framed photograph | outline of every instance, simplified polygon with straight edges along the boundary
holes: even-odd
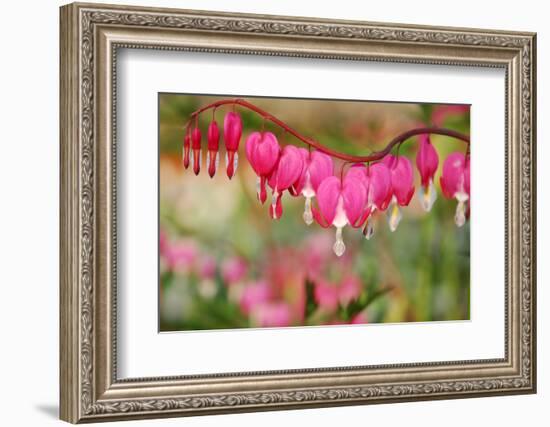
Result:
[[[535,33],[449,28],[74,3],[61,8],[61,217],[60,350],[61,418],[71,423],[526,393],[536,392],[536,258]]]

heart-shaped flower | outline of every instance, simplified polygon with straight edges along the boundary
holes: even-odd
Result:
[[[392,196],[391,201],[391,206],[388,218],[389,225],[391,231],[395,231],[402,217],[402,214],[399,206],[407,206],[410,202],[415,190],[413,183],[414,178],[412,165],[409,159],[403,156],[394,156],[389,154],[382,160],[389,168],[391,175]]]
[[[374,235],[374,227],[371,218],[372,214],[377,210],[385,210],[387,207],[392,197],[391,174],[389,169],[384,162],[378,162],[372,165],[366,166],[360,164],[356,164],[352,166],[348,172],[347,176],[354,176],[362,182],[367,192],[367,203],[366,207],[369,212],[363,232],[364,236],[369,239]]]
[[[313,221],[313,217],[311,209],[311,202],[321,182],[327,177],[333,175],[334,167],[332,158],[328,155],[318,150],[310,151],[303,148],[299,148],[300,153],[303,157],[304,165],[301,176],[298,180],[289,190],[292,195],[297,196],[301,194],[306,198],[303,218],[307,225],[311,225]]]
[[[267,180],[273,171],[277,163],[281,149],[275,135],[270,132],[254,132],[248,136],[245,146],[247,157],[253,169],[258,176],[258,185],[257,192],[259,200],[264,203],[267,197],[265,185]]]
[[[231,179],[235,174],[238,164],[238,156],[237,152],[242,134],[242,121],[240,115],[232,111],[227,113],[224,119],[224,138],[226,149],[226,168],[227,176]]]
[[[323,227],[328,227],[332,225],[336,228],[336,240],[333,246],[333,250],[337,256],[341,256],[345,251],[345,246],[342,236],[342,228],[349,224],[353,227],[359,227],[363,224],[371,211],[366,207],[367,199],[367,192],[365,187],[361,180],[354,176],[355,172],[349,175],[349,171],[343,181],[339,177],[333,176],[325,178],[318,188],[316,199],[317,199],[318,210],[313,207],[313,215],[316,221]]]
[[[421,204],[425,211],[430,211],[436,199],[437,195],[434,185],[433,180],[439,164],[439,158],[437,152],[433,146],[428,135],[423,135],[419,136],[420,142],[416,158],[416,164],[420,174],[421,180],[421,190],[419,194]]]
[[[458,202],[455,217],[455,224],[460,227],[464,225],[469,207],[470,201],[470,158],[462,153],[456,152],[449,155],[444,161],[442,174],[440,180],[443,195],[448,198],[455,198]]]
[[[269,186],[272,188],[272,202],[270,208],[270,214],[273,219],[277,219],[281,217],[283,212],[281,199],[283,192],[291,187],[301,176],[304,165],[304,160],[299,150],[295,146],[287,145],[283,149],[268,181]]]

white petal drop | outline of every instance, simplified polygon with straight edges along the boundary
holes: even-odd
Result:
[[[372,219],[371,221],[371,216],[369,216],[364,230],[364,235],[367,240],[369,240],[373,237],[374,233],[374,227]]]
[[[342,232],[342,227],[338,227],[336,230],[336,240],[333,246],[333,250],[335,254],[339,257],[343,255],[346,249],[345,245],[343,241]]]
[[[437,193],[434,185],[433,180],[430,180],[427,190],[426,190],[422,186],[419,193],[420,200],[422,207],[426,212],[430,211],[437,198]]]
[[[400,208],[397,202],[395,200],[392,204],[391,208],[389,213],[388,220],[389,227],[392,232],[395,232],[402,218],[402,213]]]
[[[258,199],[260,199],[261,187],[261,179],[258,175],[256,183],[256,190]]]
[[[277,219],[277,213],[276,209],[277,199],[279,194],[278,191],[274,190],[272,194],[271,205],[272,212],[273,214],[273,219]]]
[[[238,164],[238,153],[236,152],[234,153],[233,162],[233,176],[235,176],[237,170]],[[229,165],[229,161],[227,151],[225,155],[225,159],[226,169]]]
[[[192,150],[190,150],[189,155],[189,164],[192,168],[194,164],[194,151]]]
[[[236,152],[235,151],[233,163],[234,175],[236,174],[238,165],[238,153]]]
[[[306,196],[305,203],[305,204],[303,216],[304,221],[308,226],[312,224],[313,222],[313,216],[311,208],[311,198],[307,197]]]
[[[215,156],[215,170],[218,170],[219,168],[219,153],[216,153]],[[211,165],[210,157],[210,153],[208,153],[208,155],[206,157],[207,164],[206,166],[207,170],[210,170],[210,163]]]
[[[466,220],[465,215],[465,204],[463,201],[459,201],[457,205],[455,216],[455,223],[458,227],[462,227],[464,225]]]

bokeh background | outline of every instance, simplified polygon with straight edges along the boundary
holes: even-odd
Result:
[[[160,166],[159,217],[159,309],[161,331],[400,322],[460,320],[469,319],[470,259],[469,221],[460,229],[454,223],[456,201],[443,198],[438,184],[444,157],[454,151],[464,151],[464,143],[444,136],[432,135],[432,142],[439,153],[440,165],[435,178],[438,197],[431,211],[424,212],[417,197],[420,180],[415,166],[416,193],[409,206],[403,209],[403,218],[396,232],[389,231],[385,212],[374,214],[375,236],[367,242],[359,229],[344,228],[346,252],[340,259],[333,254],[334,228],[324,229],[315,223],[308,227],[303,221],[304,197],[283,196],[284,215],[275,222],[268,215],[269,200],[263,206],[256,199],[256,178],[244,155],[244,140],[249,133],[262,128],[263,120],[258,115],[242,108],[237,109],[244,121],[237,175],[230,182],[225,173],[223,138],[220,142],[220,164],[215,178],[208,177],[204,157],[200,176],[182,167],[182,144],[185,124],[192,111],[224,97],[171,94],[159,94],[159,158]],[[391,138],[411,128],[426,125],[442,126],[469,134],[469,106],[424,104],[285,99],[245,97],[250,101],[281,119],[304,135],[314,138],[326,146],[351,154],[364,154],[383,148]],[[278,135],[280,143],[301,146],[301,142],[267,122],[264,127]],[[417,147],[416,138],[410,138],[399,151],[414,163]],[[207,111],[199,119],[205,147],[206,131],[213,114]],[[224,114],[232,107],[221,107],[215,112],[218,123],[222,128]]]

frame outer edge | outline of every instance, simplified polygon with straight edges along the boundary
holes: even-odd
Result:
[[[329,22],[315,19],[180,10],[79,3],[61,7],[60,54],[60,160],[61,166],[60,233],[60,347],[61,419],[72,423],[128,419],[298,408],[450,398],[507,394],[532,393],[536,391],[535,293],[536,289],[536,209],[535,148],[536,34],[468,29],[451,28],[423,27],[396,24],[360,23],[334,21],[347,31],[334,33]],[[387,33],[390,41],[418,42],[426,46],[478,45],[527,54],[516,59],[524,72],[520,83],[515,85],[524,100],[512,106],[531,116],[517,123],[529,137],[520,139],[528,153],[520,156],[523,162],[517,173],[528,175],[519,194],[524,196],[522,208],[523,218],[526,223],[525,278],[523,293],[524,310],[530,314],[523,318],[523,345],[519,352],[520,360],[526,360],[521,377],[507,378],[472,379],[455,383],[414,383],[375,387],[373,391],[357,388],[295,389],[279,392],[272,390],[260,393],[211,394],[178,398],[114,399],[98,400],[96,373],[97,330],[90,322],[95,314],[97,277],[94,273],[97,225],[96,160],[95,152],[97,99],[94,36],[90,37],[88,25],[97,23],[86,16],[86,8],[104,15],[100,21],[117,24],[109,11],[129,13],[123,25],[154,27],[148,14],[165,13],[170,15],[191,14],[192,23],[181,22],[181,28],[205,31],[226,31],[224,21],[242,16],[245,22],[261,25],[261,34],[303,37],[327,40],[361,39],[365,37],[360,27],[369,25],[369,32],[385,26],[383,35],[375,34],[377,41],[384,41]],[[254,26],[244,28],[228,26],[236,34],[255,32]],[[290,29],[289,34],[269,21],[279,19]],[[143,16],[139,22],[133,20],[140,12]],[[171,19],[165,27],[177,27]],[[94,69],[87,69],[90,61]]]
[[[79,94],[78,81],[78,29],[77,8],[73,5],[60,6],[60,45],[60,82],[60,120],[59,124],[60,142],[60,233],[59,237],[60,257],[60,290],[59,299],[60,305],[59,346],[60,372],[60,400],[59,415],[60,419],[72,423],[79,422],[79,361],[80,357],[79,346],[79,253],[78,225],[79,199],[78,178],[79,160],[78,149],[79,145],[78,132],[79,115],[78,110],[78,98]]]

